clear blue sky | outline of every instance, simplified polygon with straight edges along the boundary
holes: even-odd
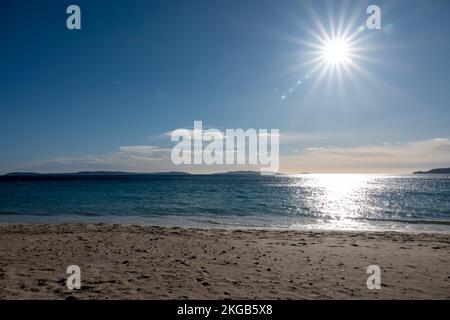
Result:
[[[282,141],[281,152],[286,159],[286,171],[348,172],[357,171],[402,171],[450,164],[450,25],[448,0],[416,1],[369,1],[381,6],[383,31],[362,31],[358,45],[360,59],[354,59],[365,73],[351,70],[340,79],[329,75],[319,80],[319,72],[311,73],[312,65],[295,68],[305,62],[311,49],[302,42],[317,42],[308,29],[317,30],[317,21],[307,9],[307,1],[213,0],[178,1],[1,1],[0,9],[0,173],[16,170],[63,171],[110,169],[148,171],[163,170],[166,166],[132,166],[118,148],[125,146],[154,146],[170,149],[170,139],[162,134],[177,128],[192,127],[194,120],[202,120],[206,126],[218,128],[277,128],[290,139]],[[338,21],[344,11],[355,17],[354,30],[365,23],[367,1],[335,1],[312,1],[312,9],[328,31],[331,25],[328,16]],[[82,14],[82,30],[70,31],[66,28],[66,7],[71,4],[79,4]],[[361,153],[386,152],[386,160],[358,159],[354,165],[349,162]],[[313,166],[315,157],[330,165]],[[339,160],[327,158],[338,154]]]

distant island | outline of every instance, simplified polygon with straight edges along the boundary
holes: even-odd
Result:
[[[46,173],[24,172],[13,172],[5,174],[4,176],[106,176],[127,175],[190,175],[190,173],[173,171],[169,172],[142,173],[127,172],[117,171],[80,171],[82,172],[66,173]]]
[[[427,171],[419,171],[412,173],[415,174],[450,174],[450,168],[438,168]]]
[[[241,170],[239,171],[233,171],[225,172],[213,173],[213,175],[260,175],[260,172],[258,171],[245,171]]]
[[[0,175],[0,181],[7,181],[50,180],[56,180],[95,179],[125,179],[140,178],[145,179],[146,177],[159,176],[186,176],[190,175],[190,173],[173,171],[169,172],[141,173],[114,171],[80,171],[82,172],[62,173],[47,173],[25,172],[12,172],[4,175]]]
[[[260,172],[256,171],[236,171],[224,172],[205,174],[206,173],[198,174],[193,174],[185,172],[176,171],[162,172],[155,172],[143,173],[133,172],[111,171],[79,171],[81,172],[57,173],[48,173],[26,172],[12,172],[4,175],[0,175],[0,180],[18,180],[22,179],[27,180],[64,179],[100,178],[98,179],[107,178],[142,178],[154,176],[178,176],[201,175],[260,175]]]
[[[25,176],[60,175],[79,175],[83,176],[88,175],[193,175],[190,173],[178,171],[160,172],[152,172],[144,173],[134,172],[112,171],[79,171],[81,172],[57,173],[48,173],[26,172],[13,172],[5,174],[4,176]],[[212,175],[260,175],[260,171],[244,171],[230,171],[226,172],[210,173]],[[200,175],[205,175],[204,173]]]

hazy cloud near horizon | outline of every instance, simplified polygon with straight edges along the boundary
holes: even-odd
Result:
[[[295,154],[280,154],[280,172],[293,174],[302,172],[321,173],[406,173],[417,170],[429,169],[437,167],[450,167],[450,138],[436,138],[435,139],[403,143],[348,147],[311,147],[297,150]],[[257,166],[243,166],[223,165],[219,166],[195,165],[187,165],[177,166],[172,164],[170,157],[171,149],[148,145],[138,145],[136,146],[120,146],[116,152],[100,155],[86,155],[78,157],[59,157],[18,166],[4,172],[15,171],[60,172],[67,172],[91,170],[105,170],[143,172],[170,171],[185,171],[194,173],[199,172],[205,173],[229,170],[258,170]]]
[[[407,173],[413,171],[424,169],[429,169],[439,167],[450,167],[450,139],[446,138],[435,138],[435,139],[411,142],[402,144],[388,144],[342,148],[340,147],[308,148],[298,154],[292,156],[282,157],[281,164],[281,171],[289,173],[295,173],[300,171],[305,172],[332,173],[346,173],[351,172],[360,173]]]

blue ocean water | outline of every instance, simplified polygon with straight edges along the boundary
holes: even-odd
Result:
[[[82,177],[70,179],[14,179],[0,182],[0,222],[39,222],[46,223],[79,222],[131,223],[177,226],[214,227],[297,228],[350,230],[401,230],[450,232],[450,175],[370,175],[348,174],[316,175],[309,174],[292,176],[226,175],[156,175],[134,176]]]

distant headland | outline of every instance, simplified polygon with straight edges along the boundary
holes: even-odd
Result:
[[[141,173],[135,172],[111,171],[79,171],[81,172],[57,173],[48,173],[26,172],[12,172],[4,175],[0,175],[0,180],[35,180],[58,179],[82,179],[86,178],[98,179],[121,178],[142,178],[156,176],[179,176],[202,175],[260,175],[260,172],[256,171],[235,171],[214,173],[194,174],[180,171],[158,172]]]
[[[48,173],[26,172],[13,172],[5,174],[4,176],[89,176],[94,175],[92,176],[112,175],[110,176],[119,175],[194,175],[186,172],[179,171],[159,172],[153,172],[143,173],[135,172],[113,171],[81,171],[79,172],[57,173]],[[207,173],[205,174],[212,175],[260,175],[260,171],[227,171],[229,172]]]
[[[126,175],[189,175],[189,173],[183,172],[174,171],[166,172],[142,173],[131,172],[113,171],[79,171],[81,172],[63,173],[47,173],[25,172],[13,172],[5,174],[4,176],[105,176]]]
[[[415,174],[450,174],[450,168],[438,168],[427,171],[419,171],[412,173]]]

